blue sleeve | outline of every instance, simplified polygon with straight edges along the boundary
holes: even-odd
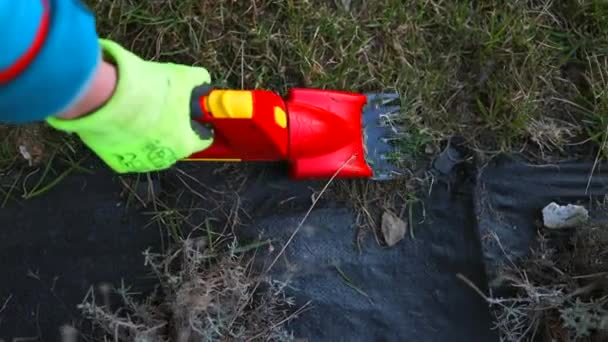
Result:
[[[69,107],[87,87],[101,58],[100,48],[96,31],[94,15],[78,0],[0,0],[0,77],[4,73],[5,79],[0,79],[0,122],[9,123],[21,123],[44,120],[48,116],[57,114]],[[19,64],[35,44],[36,40],[41,41],[31,58],[25,67],[19,69],[18,73],[6,79],[7,71],[14,70],[15,65]],[[47,30],[42,30],[45,15],[48,20]]]

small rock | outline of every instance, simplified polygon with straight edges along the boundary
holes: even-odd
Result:
[[[579,226],[584,223],[589,219],[589,215],[587,209],[582,206],[569,204],[564,206],[556,204],[554,201],[545,207],[542,211],[543,217],[543,222],[545,227],[554,229],[565,228],[571,228]]]
[[[392,213],[387,211],[382,215],[382,221],[381,230],[387,245],[392,247],[404,238],[407,228],[406,222],[402,220],[398,217]]]

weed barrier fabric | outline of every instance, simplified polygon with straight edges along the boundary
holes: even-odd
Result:
[[[0,307],[5,304],[0,316],[0,339],[11,341],[15,338],[32,338],[31,341],[59,341],[59,327],[65,324],[78,324],[81,319],[76,306],[81,303],[90,287],[108,283],[119,287],[123,278],[127,286],[132,285],[136,288],[147,288],[154,284],[147,276],[142,252],[149,247],[154,247],[160,244],[158,229],[143,229],[148,218],[125,211],[123,202],[119,195],[121,189],[115,176],[108,172],[97,171],[95,175],[75,174],[65,179],[61,184],[46,195],[12,204],[0,210],[0,268],[2,272],[0,284]]]
[[[490,328],[490,317],[486,303],[456,276],[460,273],[483,288],[486,282],[473,212],[472,183],[460,177],[448,181],[440,175],[425,203],[425,219],[418,215],[412,221],[424,223],[415,225],[415,239],[406,239],[392,247],[381,247],[370,234],[364,241],[359,252],[353,239],[355,215],[349,209],[331,208],[314,210],[301,227],[296,237],[272,269],[273,279],[287,283],[287,294],[294,297],[298,307],[311,303],[305,312],[288,327],[296,336],[311,341],[497,341],[498,337]],[[278,240],[270,254],[271,258],[260,258],[265,262],[272,261],[302,220],[303,212],[299,214],[274,215],[258,222],[257,226],[263,234],[257,238]],[[259,267],[265,270],[269,265],[265,263]]]
[[[392,248],[380,247],[371,234],[363,242],[361,253],[355,246],[354,214],[349,208],[334,202],[324,202],[312,211],[301,230],[272,269],[272,275],[278,280],[290,280],[287,292],[300,305],[311,302],[309,309],[287,327],[297,336],[312,341],[399,341],[408,340],[441,341],[449,340],[494,341],[498,338],[490,328],[490,316],[486,303],[455,275],[461,273],[486,291],[486,281],[474,210],[475,170],[464,164],[441,168],[429,197],[414,211],[415,239],[407,238]],[[155,226],[146,227],[149,217],[140,211],[126,210],[119,194],[122,189],[115,175],[105,171],[97,171],[91,175],[73,173],[44,196],[8,206],[0,211],[0,266],[3,272],[0,288],[0,300],[10,299],[0,315],[0,339],[11,340],[16,337],[36,337],[43,341],[56,341],[62,324],[79,324],[81,320],[77,308],[90,288],[106,283],[119,287],[122,282],[136,292],[151,290],[155,283],[144,266],[143,250],[150,248],[159,250],[161,235]],[[260,248],[256,263],[262,267],[269,263],[302,219],[310,203],[311,191],[307,184],[289,182],[282,172],[257,172],[250,177],[239,196],[253,222],[239,229],[243,245],[248,239],[273,238],[274,252],[267,256]],[[188,172],[200,181],[210,180],[214,187],[218,182],[205,167],[193,166]],[[287,203],[304,203],[279,212],[280,203],[294,196],[299,197]]]
[[[594,161],[572,161],[555,164],[533,165],[511,157],[503,156],[494,159],[479,172],[475,196],[475,209],[482,241],[484,258],[489,278],[495,278],[498,267],[502,264],[508,262],[508,258],[513,259],[526,256],[537,244],[538,228],[542,226],[542,209],[551,202],[562,204],[577,204],[585,206],[594,220],[607,221],[606,216],[597,204],[604,201],[608,190],[608,176],[601,170],[607,166],[601,163],[594,166]],[[499,244],[492,235],[498,237]]]

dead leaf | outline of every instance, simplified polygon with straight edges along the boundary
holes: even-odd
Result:
[[[382,217],[382,223],[381,227],[382,233],[386,242],[388,246],[393,246],[403,239],[407,230],[407,226],[406,222],[401,219],[394,214],[388,211],[385,211]]]

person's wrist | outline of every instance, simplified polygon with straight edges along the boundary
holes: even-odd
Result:
[[[76,101],[69,109],[57,115],[57,117],[64,119],[74,119],[88,114],[103,106],[112,96],[115,90],[117,81],[117,70],[115,66],[103,60],[99,65],[88,88],[84,92],[81,98]]]

